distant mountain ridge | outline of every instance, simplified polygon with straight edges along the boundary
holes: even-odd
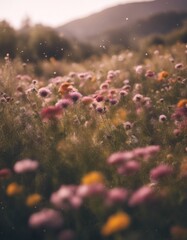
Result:
[[[63,35],[73,37],[83,41],[87,41],[93,37],[99,35],[103,33],[111,30],[118,29],[128,26],[142,19],[153,16],[153,15],[161,13],[165,13],[173,11],[178,12],[182,12],[187,11],[187,0],[154,0],[156,1],[144,2],[137,2],[118,5],[104,10],[98,13],[93,14],[85,18],[79,19],[66,24],[57,28],[57,32],[65,34]]]

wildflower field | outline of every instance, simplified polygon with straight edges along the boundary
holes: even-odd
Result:
[[[42,67],[48,70],[40,77],[33,74],[32,66],[11,60],[8,55],[0,66],[0,211],[0,240],[118,240],[187,240],[187,47],[183,44],[177,44],[171,47],[164,47],[152,48],[143,53],[124,51],[117,55],[92,58],[78,64],[58,62],[52,59]]]

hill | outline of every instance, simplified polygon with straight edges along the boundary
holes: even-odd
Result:
[[[119,28],[126,27],[140,20],[145,18],[150,17],[156,14],[163,13],[171,12],[172,11],[179,12],[187,10],[187,0],[154,0],[156,1],[144,2],[137,2],[125,4],[118,5],[107,9],[84,18],[73,21],[57,28],[58,32],[68,36],[75,37],[80,40],[84,40],[85,41],[91,38],[104,32]]]
[[[106,45],[104,46],[115,45],[120,45],[128,47],[131,47],[137,45],[138,39],[141,39],[150,36],[163,36],[167,35],[167,34],[175,31],[177,35],[178,30],[185,28],[187,19],[187,11],[185,12],[174,12],[160,13],[150,17],[138,21],[138,22],[130,24],[129,26],[126,26],[105,32],[99,35],[92,38],[92,42],[95,44],[100,44],[102,43]]]

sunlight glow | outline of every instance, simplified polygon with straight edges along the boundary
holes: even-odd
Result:
[[[130,2],[149,1],[147,0],[96,0],[92,1],[88,0],[46,0],[48,1],[40,0],[0,0],[0,20],[7,20],[12,25],[17,28],[21,26],[21,22],[28,17],[30,18],[32,23],[41,23],[47,25],[53,26],[55,27],[76,19],[87,16],[91,14],[102,10],[108,7]]]

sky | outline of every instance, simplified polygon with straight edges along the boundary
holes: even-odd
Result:
[[[54,27],[59,26],[73,20],[87,16],[91,14],[102,10],[109,7],[122,3],[134,2],[143,1],[141,0],[0,0],[0,20],[7,20],[14,28],[19,28],[24,19],[28,17],[31,19],[32,24],[40,23]]]

